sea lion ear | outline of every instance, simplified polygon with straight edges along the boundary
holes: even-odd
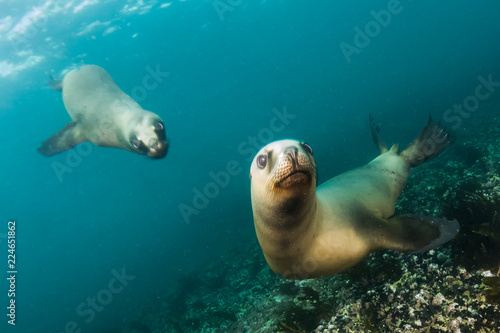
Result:
[[[72,148],[79,143],[84,142],[89,140],[82,134],[80,126],[79,127],[80,121],[73,121],[68,123],[65,127],[45,141],[38,149],[38,152],[46,156],[51,156],[55,155]]]

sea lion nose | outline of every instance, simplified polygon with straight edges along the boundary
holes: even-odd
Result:
[[[291,158],[291,159],[295,161],[297,158],[298,149],[296,147],[292,146],[285,149],[285,154]]]
[[[159,142],[157,139],[153,138],[151,139],[150,139],[148,144],[149,144],[150,149],[156,150],[157,148],[158,150]]]

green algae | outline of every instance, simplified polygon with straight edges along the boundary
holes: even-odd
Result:
[[[485,291],[486,301],[490,303],[495,303],[500,304],[500,277],[484,277],[483,282],[488,287]]]
[[[278,332],[288,333],[307,332],[313,331],[318,325],[322,319],[327,319],[329,312],[331,312],[332,305],[321,300],[318,292],[311,287],[305,286],[306,287],[301,287],[297,297],[293,300],[288,302],[283,314],[277,324]]]
[[[500,217],[498,213],[500,210],[500,198],[498,194],[494,194],[487,196],[481,193],[477,193],[479,189],[477,187],[475,192],[461,190],[457,191],[454,199],[447,202],[444,208],[444,215],[450,219],[457,219],[461,226],[461,233],[456,239],[456,243],[459,250],[457,262],[470,269],[498,269],[500,262]]]

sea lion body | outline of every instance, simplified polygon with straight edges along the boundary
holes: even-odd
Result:
[[[272,143],[262,149],[253,161],[251,170],[252,206],[257,236],[265,257],[271,269],[287,278],[296,279],[314,278],[339,273],[355,265],[370,253],[378,249],[385,248],[406,252],[421,252],[437,246],[453,238],[458,231],[458,222],[423,216],[394,216],[396,201],[406,184],[412,163],[419,164],[426,160],[422,155],[415,153],[408,159],[407,153],[399,153],[397,144],[390,149],[382,148],[379,156],[366,165],[333,178],[316,188],[315,163],[310,147],[295,140],[285,140]],[[444,142],[438,149],[443,150],[450,142]]]
[[[67,111],[73,121],[59,132],[43,143],[39,150],[43,155],[51,156],[71,148],[81,142],[88,141],[98,146],[122,149],[154,158],[160,158],[165,156],[168,146],[163,121],[159,116],[152,112],[145,110],[128,95],[123,92],[108,73],[101,67],[94,65],[86,65],[76,70],[72,70],[66,74],[57,88],[62,91],[63,101]]]

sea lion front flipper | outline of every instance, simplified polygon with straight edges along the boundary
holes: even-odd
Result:
[[[55,155],[72,148],[79,143],[89,140],[83,135],[78,121],[73,121],[68,123],[65,127],[45,141],[38,149],[38,152],[46,156],[51,156]]]
[[[385,232],[379,241],[379,246],[383,248],[396,250],[402,252],[417,253],[424,252],[441,245],[453,239],[458,234],[460,227],[456,220],[448,220],[431,216],[413,215],[403,215],[399,216],[395,216],[387,220],[384,226]]]

